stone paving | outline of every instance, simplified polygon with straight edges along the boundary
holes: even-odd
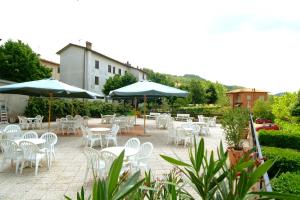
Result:
[[[1,170],[0,175],[0,200],[5,199],[15,199],[19,200],[28,199],[52,199],[50,200],[64,199],[64,195],[67,195],[73,198],[80,189],[83,184],[84,175],[86,164],[86,160],[82,152],[84,147],[81,144],[81,136],[59,136],[57,145],[56,146],[56,158],[48,172],[45,164],[39,168],[38,176],[34,176],[34,168],[25,168],[22,175],[14,173],[14,168],[11,167],[8,161]],[[187,152],[188,148],[182,146],[184,145],[177,146],[173,144],[167,144],[167,131],[156,129],[154,124],[154,120],[147,120],[147,134],[150,136],[138,136],[141,142],[152,142],[154,146],[152,157],[149,161],[149,165],[152,171],[155,176],[160,176],[170,170],[173,167],[160,157],[160,154],[168,155],[173,157],[177,156],[184,160],[186,160],[188,156]],[[224,141],[223,132],[219,125],[216,127],[211,129],[212,135],[204,137],[207,151],[215,150],[219,144],[220,140]],[[130,137],[125,134],[118,136],[118,145],[124,145],[125,143]],[[88,124],[96,125],[101,120],[96,119],[91,119]],[[90,173],[88,180],[87,187],[90,188],[92,184],[92,174]],[[142,125],[142,120],[138,119],[137,123]],[[176,122],[175,126],[179,126],[182,122]],[[2,160],[2,156],[0,153],[0,160]],[[100,148],[95,147],[100,150]]]

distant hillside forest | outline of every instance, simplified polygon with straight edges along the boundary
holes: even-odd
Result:
[[[179,76],[167,74],[163,74],[158,72],[154,72],[154,71],[150,69],[145,68],[143,69],[148,75],[148,79],[155,82],[167,85],[181,89],[189,91],[190,93],[188,97],[180,103],[184,106],[190,104],[211,104],[228,105],[229,101],[226,95],[227,91],[242,87],[234,86],[229,86],[223,85],[217,82],[216,83],[206,80],[199,76],[191,74],[187,74],[183,76]]]

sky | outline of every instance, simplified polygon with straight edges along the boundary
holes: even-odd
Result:
[[[231,85],[235,85],[266,90],[273,94],[286,91],[296,91],[300,89],[300,22],[299,1],[279,0],[241,0],[237,1],[225,0],[216,1],[190,0],[153,0],[149,1],[141,0],[30,0],[1,0],[0,13],[0,45],[9,39],[22,41],[28,44],[43,58],[54,61],[59,63],[59,56],[55,53],[69,43],[84,45],[87,40],[93,43],[93,49],[103,54],[123,62],[129,61],[133,66],[146,67],[158,72],[177,75],[194,74],[211,81]]]

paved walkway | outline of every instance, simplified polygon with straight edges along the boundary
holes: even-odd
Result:
[[[38,176],[34,176],[34,168],[25,168],[22,175],[16,175],[8,162],[6,164],[0,173],[0,200],[5,199],[16,199],[20,200],[25,199],[62,199],[65,194],[73,198],[80,189],[83,184],[84,175],[86,164],[86,160],[82,152],[83,148],[81,144],[81,137],[77,136],[59,136],[57,145],[56,146],[56,159],[53,163],[49,172],[45,166],[45,165],[39,168]],[[160,157],[160,154],[175,156],[175,154],[184,160],[188,159],[187,149],[189,149],[182,146],[176,146],[173,144],[167,144],[167,131],[163,130],[155,129],[154,122],[153,120],[147,120],[147,133],[150,136],[138,136],[141,142],[152,142],[154,146],[154,151],[152,157],[149,162],[149,165],[154,175],[159,176],[169,171],[172,167]],[[222,130],[219,126],[215,128],[211,128],[212,135],[204,137],[207,150],[215,150],[223,138]],[[118,145],[123,145],[131,137],[124,134],[118,137]],[[91,126],[99,125],[100,120],[96,119],[93,119],[88,122]],[[92,175],[90,174],[88,185],[89,188],[92,184]],[[138,124],[142,124],[142,120],[138,118]],[[175,126],[179,126],[182,122],[176,122]],[[2,159],[2,155],[0,153],[0,159]]]

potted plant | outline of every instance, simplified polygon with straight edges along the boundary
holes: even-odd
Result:
[[[247,150],[243,146],[243,140],[245,128],[248,126],[249,114],[248,110],[240,108],[236,108],[227,111],[224,113],[223,118],[221,121],[225,134],[225,138],[228,146],[227,150],[231,166],[235,166],[235,165],[240,159]]]

